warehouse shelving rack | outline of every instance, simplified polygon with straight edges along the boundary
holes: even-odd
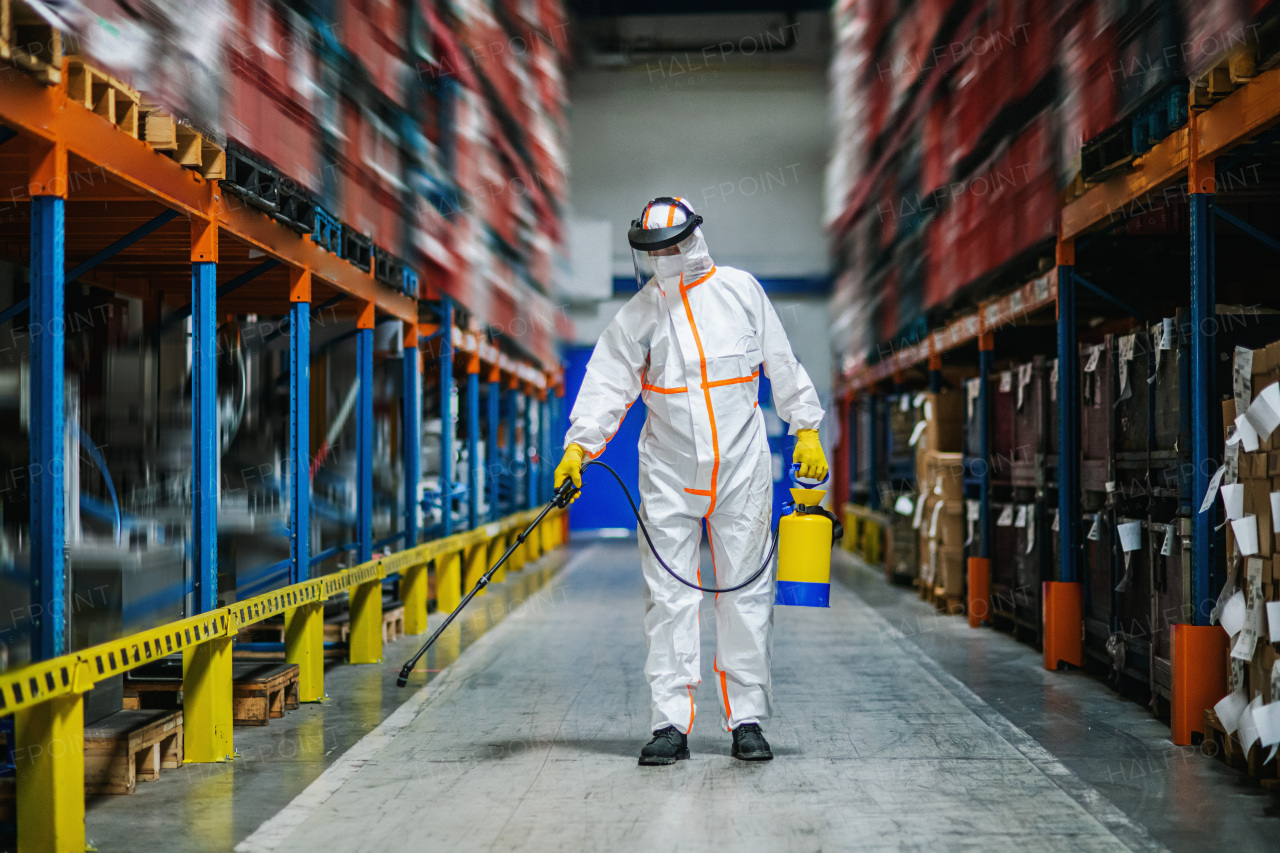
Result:
[[[89,649],[67,652],[62,476],[34,476],[31,492],[32,598],[50,605],[33,609],[32,663],[0,673],[0,715],[14,717],[17,749],[17,835],[22,849],[85,850],[83,753],[67,745],[82,742],[84,695],[96,682],[173,653],[184,654],[184,749],[186,762],[224,762],[232,758],[231,647],[239,629],[279,614],[285,617],[286,659],[300,667],[300,700],[320,702],[324,695],[323,604],[334,596],[349,596],[351,663],[377,663],[382,657],[381,607],[383,582],[399,578],[407,633],[422,633],[427,627],[428,572],[435,567],[438,607],[449,610],[486,567],[490,553],[505,551],[551,493],[551,423],[558,419],[563,385],[558,368],[544,370],[504,354],[482,334],[455,324],[453,300],[436,292],[434,325],[420,314],[430,308],[255,209],[68,98],[66,88],[15,75],[8,78],[0,105],[0,173],[9,180],[11,217],[0,225],[0,239],[9,255],[25,259],[31,271],[30,298],[0,311],[0,323],[30,312],[30,460],[33,472],[61,472],[63,464],[64,289],[77,280],[146,299],[167,298],[173,314],[157,320],[191,319],[192,385],[194,616]],[[310,480],[291,477],[288,577],[283,587],[220,608],[217,589],[216,322],[221,315],[284,314],[289,317],[289,456],[291,471],[309,470],[310,325],[316,311],[329,310],[355,325],[358,365],[356,566],[317,576],[312,568],[327,556],[309,554]],[[379,322],[401,322],[404,346],[403,457],[406,485],[402,532],[373,542],[372,494],[374,326]],[[440,535],[423,542],[417,498],[423,352],[434,340],[444,425],[450,425],[455,364],[464,369],[471,489],[455,485],[451,462],[452,430],[444,428],[439,493],[444,496]],[[477,456],[480,371],[487,366],[490,446],[496,446],[499,391],[532,400],[523,410],[540,421],[540,447],[523,446],[526,490],[499,515],[496,487],[503,471],[489,467],[490,515],[480,519]],[[526,541],[509,565],[516,569],[564,541],[565,524],[553,522]],[[531,434],[511,406],[507,435]],[[465,502],[465,531],[454,530],[453,502]],[[379,556],[374,549],[399,540],[403,549]],[[66,258],[85,258],[67,270]]]
[[[1220,165],[1245,150],[1271,143],[1280,120],[1280,67],[1259,73],[1212,106],[1189,105],[1189,120],[1136,159],[1131,168],[1091,187],[1061,206],[1053,267],[1032,281],[929,334],[925,339],[897,349],[876,364],[856,363],[837,379],[844,412],[854,411],[853,400],[868,396],[873,406],[889,381],[912,375],[919,386],[940,368],[940,357],[979,341],[980,413],[990,416],[988,377],[994,345],[992,334],[1004,324],[1053,308],[1058,362],[1057,416],[1059,429],[1058,496],[1060,566],[1058,579],[1046,584],[1044,604],[1044,657],[1046,669],[1056,669],[1061,661],[1082,666],[1083,591],[1078,560],[1081,531],[1080,517],[1077,300],[1082,295],[1108,303],[1122,316],[1139,313],[1125,301],[1076,274],[1077,251],[1082,252],[1144,199],[1159,198],[1162,192],[1186,192],[1190,219],[1189,326],[1199,330],[1215,328],[1214,220],[1223,220],[1271,249],[1280,251],[1280,242],[1213,204],[1222,176]],[[1189,624],[1173,625],[1173,691],[1171,717],[1174,743],[1190,744],[1192,732],[1202,730],[1202,711],[1219,698],[1226,687],[1196,677],[1222,629],[1208,626],[1208,608],[1195,607]],[[1197,509],[1216,467],[1211,451],[1216,416],[1212,369],[1218,354],[1213,333],[1192,335],[1189,378],[1192,448],[1191,506]],[[1191,527],[1192,559],[1190,602],[1203,602],[1209,599],[1216,562],[1214,538],[1215,510],[1194,514]],[[989,482],[982,482],[982,526],[989,530]],[[840,451],[850,471],[857,471],[856,444]],[[971,584],[970,597],[983,594],[981,581]],[[971,578],[981,578],[983,567],[970,564]]]

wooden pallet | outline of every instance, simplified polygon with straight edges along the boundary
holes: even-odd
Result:
[[[139,138],[141,96],[133,88],[87,63],[79,56],[69,56],[64,61],[68,98],[106,119],[129,136]]]
[[[158,779],[161,768],[177,768],[183,764],[183,715],[181,711],[153,710],[119,711],[85,728],[84,738],[86,794],[132,794],[138,781],[153,781]]]
[[[155,149],[164,153],[185,167],[197,172],[208,180],[220,180],[226,177],[226,157],[224,149],[212,139],[189,124],[174,117],[155,104],[144,101],[140,107],[142,118],[140,137]]]
[[[967,603],[963,597],[951,596],[946,593],[945,587],[935,586],[932,600],[937,610],[950,615],[965,615],[967,608]]]
[[[51,26],[23,0],[0,0],[0,59],[16,66],[47,85],[59,84],[62,80],[63,58],[63,34]]]
[[[235,662],[232,669],[233,687],[233,717],[235,725],[267,725],[270,719],[283,717],[285,711],[299,708],[298,693],[299,670],[296,664],[277,663]],[[178,696],[182,686],[181,677],[159,677],[155,678],[130,679],[124,686],[125,709],[173,709],[179,706]]]
[[[233,665],[233,691],[234,721],[236,725],[267,725],[270,719],[283,717],[285,711],[298,708],[299,667],[295,664],[242,663]]]
[[[1280,781],[1277,777],[1277,760],[1263,764],[1270,750],[1256,745],[1246,753],[1236,735],[1228,735],[1213,709],[1206,709],[1204,718],[1205,736],[1201,746],[1202,753],[1208,756],[1220,758],[1230,766],[1247,774],[1250,779],[1274,792],[1280,791]]]
[[[1194,81],[1191,87],[1191,107],[1196,108],[1206,108],[1229,95],[1258,74],[1257,59],[1258,53],[1256,44],[1243,44],[1234,48],[1219,58],[1217,62]]]

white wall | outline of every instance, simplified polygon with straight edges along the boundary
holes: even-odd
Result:
[[[823,174],[829,148],[825,47],[815,50],[813,42],[825,39],[825,16],[802,16],[797,30],[803,58],[772,57],[759,61],[704,61],[697,55],[656,57],[629,67],[581,67],[571,78],[570,217],[611,221],[614,273],[632,275],[626,229],[649,199],[663,194],[686,197],[706,220],[703,231],[715,262],[748,270],[760,278],[825,275],[829,269],[827,245],[821,222]],[[796,353],[827,400],[831,370],[826,302],[823,298],[773,298]],[[621,305],[619,299],[570,308],[578,343],[591,344]]]

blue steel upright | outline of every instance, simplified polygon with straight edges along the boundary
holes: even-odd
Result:
[[[440,397],[441,431],[439,488],[442,518],[442,535],[449,536],[453,531],[453,478],[452,473],[454,428],[452,399],[453,383],[453,346],[452,342],[453,306],[451,298],[446,296],[441,298],[440,313]]]
[[[989,559],[991,555],[991,522],[990,503],[991,481],[991,417],[990,376],[993,368],[994,354],[993,349],[987,346],[987,342],[980,341],[978,366],[979,374],[979,396],[977,401],[979,424],[980,461],[983,467],[979,477],[979,502],[980,506],[979,525],[981,536],[980,556],[985,559]]]
[[[552,393],[549,388],[546,395],[539,405],[540,419],[539,443],[540,479],[540,493],[537,503],[541,504],[550,500],[553,492],[552,476],[553,474],[551,432],[551,407]]]
[[[290,535],[290,583],[298,583],[309,579],[310,575],[310,435],[309,423],[310,405],[310,301],[298,301],[291,305],[289,442],[291,484],[289,527]]]
[[[532,396],[526,394],[523,415],[523,432],[524,440],[522,448],[523,465],[525,472],[526,507],[531,508],[537,505],[538,481],[540,470],[535,463],[533,436],[534,414],[535,402]]]
[[[404,494],[404,512],[405,546],[410,549],[418,544],[418,502],[420,471],[422,410],[421,401],[421,378],[419,349],[416,333],[407,337],[403,351],[402,398],[402,415]]]
[[[217,609],[217,550],[218,450],[216,304],[216,262],[192,262],[192,447],[193,456],[192,497],[194,600],[196,612],[202,613]]]
[[[1197,511],[1218,464],[1211,456],[1211,437],[1214,433],[1212,418],[1213,386],[1213,366],[1215,354],[1215,299],[1213,193],[1193,192],[1189,195],[1191,247],[1191,278],[1190,311],[1192,327],[1191,342],[1191,372],[1192,512],[1192,565],[1190,600],[1193,604],[1193,625],[1208,625],[1208,606],[1212,598],[1211,582],[1215,560],[1213,543],[1217,501],[1204,513]]]
[[[64,654],[66,581],[65,576],[64,438],[65,424],[64,401],[64,199],[54,196],[34,196],[31,201],[30,328],[30,440],[29,444],[31,568],[30,577],[31,655],[34,660],[50,659]]]
[[[520,467],[518,461],[517,437],[519,418],[519,391],[513,388],[508,392],[508,418],[506,438],[506,461],[508,482],[510,483],[511,505],[512,510],[519,509],[521,504],[520,477]]]
[[[478,364],[473,364],[468,368],[466,393],[467,415],[468,488],[468,529],[478,528],[480,521],[479,508],[482,485],[479,446],[480,440],[479,407],[479,381]]]
[[[356,407],[357,457],[357,544],[358,562],[363,563],[372,559],[373,437],[373,359],[374,329],[358,329],[357,334],[357,369],[359,384]]]
[[[488,407],[486,453],[488,497],[488,521],[494,521],[500,517],[500,478],[503,467],[501,450],[499,446],[500,399],[501,389],[496,368],[491,375],[490,380],[487,384],[487,403]]]
[[[1060,571],[1059,581],[1078,582],[1079,471],[1080,437],[1078,356],[1076,336],[1074,263],[1071,257],[1072,263],[1060,263],[1057,268],[1057,354],[1058,376],[1057,399],[1057,413],[1059,428],[1058,492]]]

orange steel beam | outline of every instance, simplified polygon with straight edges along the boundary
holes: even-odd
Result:
[[[1060,240],[1070,240],[1124,215],[1127,207],[1147,193],[1158,191],[1184,174],[1189,160],[1189,129],[1185,126],[1175,131],[1138,159],[1131,170],[1092,187],[1080,197],[1064,206],[1061,212]]]
[[[63,143],[67,152],[84,160],[129,187],[195,219],[217,222],[224,232],[294,266],[310,269],[314,277],[325,281],[360,301],[375,304],[380,311],[407,322],[417,320],[416,301],[377,282],[374,278],[266,216],[226,196],[218,185],[188,170],[138,140],[123,134],[105,119],[66,98],[65,88],[44,86],[23,75],[15,75],[3,82],[3,95],[0,99],[0,122],[51,144]]]
[[[1246,141],[1280,120],[1280,68],[1274,68],[1259,75],[1213,106],[1197,114],[1197,156],[1203,159],[1211,159],[1219,156],[1234,146]]]

